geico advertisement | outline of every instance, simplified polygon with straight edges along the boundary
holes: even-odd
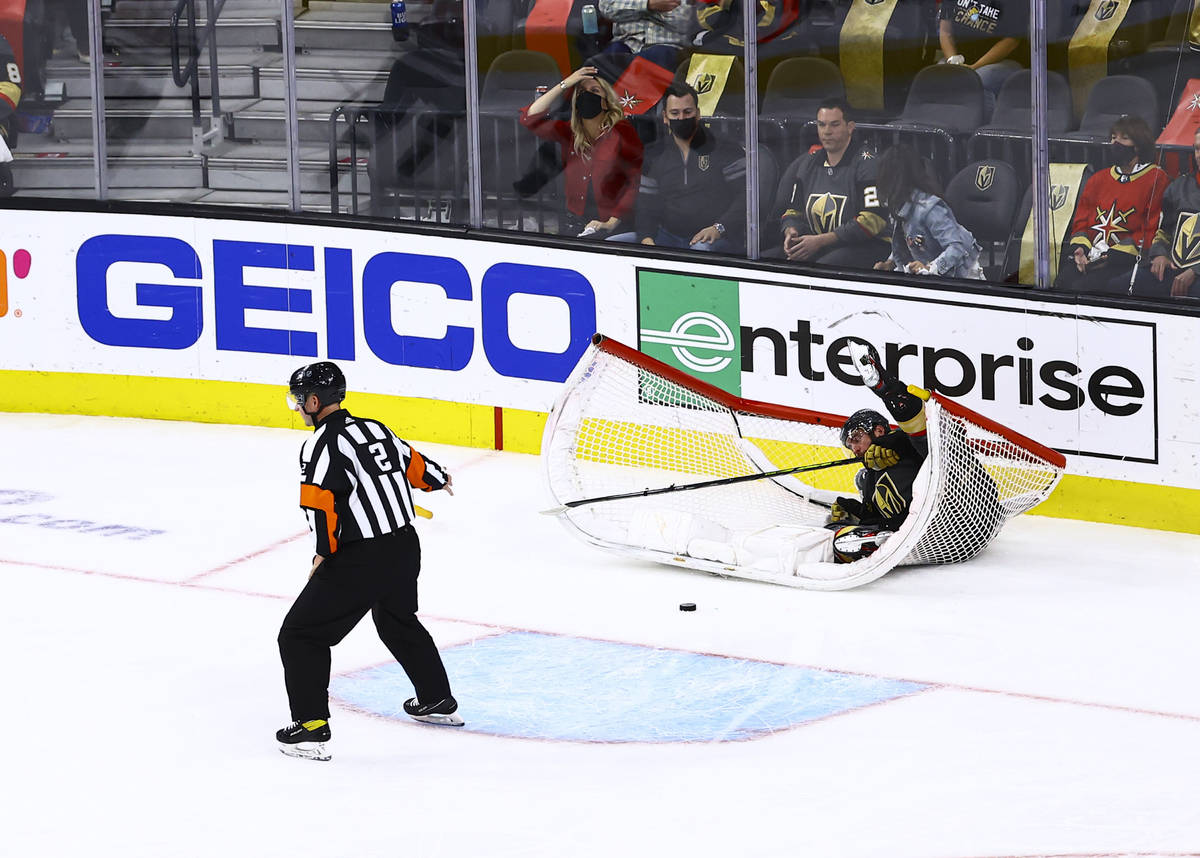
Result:
[[[1085,319],[1022,307],[978,306],[955,296],[888,297],[642,270],[638,272],[639,349],[739,396],[842,414],[879,404],[852,369],[846,347],[848,336],[869,340],[904,381],[939,391],[1024,434],[1064,452],[1093,457],[1150,463],[1159,461],[1155,324],[1098,314]]]
[[[12,249],[14,275],[7,278],[0,363],[4,368],[94,372],[278,383],[296,366],[322,358],[343,362],[353,390],[546,410],[597,329],[627,330],[633,285],[628,264],[617,261],[617,273],[606,271],[607,258],[594,256],[586,277],[573,263],[579,255],[510,244],[286,224],[137,216],[12,212],[6,215],[5,245]],[[605,303],[600,305],[591,278],[605,277]]]

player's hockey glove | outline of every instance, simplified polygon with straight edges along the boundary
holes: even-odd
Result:
[[[900,454],[896,451],[878,444],[872,444],[863,455],[863,460],[867,467],[873,470],[880,471],[898,464],[900,460]]]
[[[851,498],[839,497],[832,506],[830,514],[830,523],[837,524],[848,524],[856,522],[861,516],[863,512],[863,505],[861,501]]]

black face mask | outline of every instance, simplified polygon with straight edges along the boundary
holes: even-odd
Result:
[[[672,119],[668,119],[668,124],[671,132],[676,138],[687,140],[691,139],[694,135],[698,127],[699,121],[699,117],[688,117],[690,118]]]
[[[582,90],[576,95],[575,102],[575,110],[580,117],[584,119],[591,119],[600,115],[604,108],[602,96],[586,90]]]
[[[1109,155],[1110,159],[1115,166],[1126,166],[1137,154],[1135,147],[1112,141],[1109,145]]]

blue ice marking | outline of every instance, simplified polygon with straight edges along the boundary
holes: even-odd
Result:
[[[442,654],[467,731],[514,737],[584,742],[703,742],[744,740],[921,691],[928,686],[918,683],[634,645],[527,632],[509,632],[444,650]],[[402,702],[413,694],[412,687],[399,665],[389,664],[335,677],[331,685],[332,696],[354,707],[383,716],[403,719]]]

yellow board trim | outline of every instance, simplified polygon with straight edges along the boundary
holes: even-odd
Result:
[[[203,380],[6,370],[0,372],[0,411],[112,416],[305,429],[300,418],[285,406],[285,386]],[[1067,474],[1051,497],[1031,514],[1200,534],[1200,490],[1079,476]],[[350,392],[346,405],[385,422],[403,436],[413,440],[494,449],[495,409],[491,406],[444,402],[436,400]],[[503,408],[504,450],[538,454],[547,414],[541,412]],[[834,469],[840,479],[853,476],[849,469]]]

